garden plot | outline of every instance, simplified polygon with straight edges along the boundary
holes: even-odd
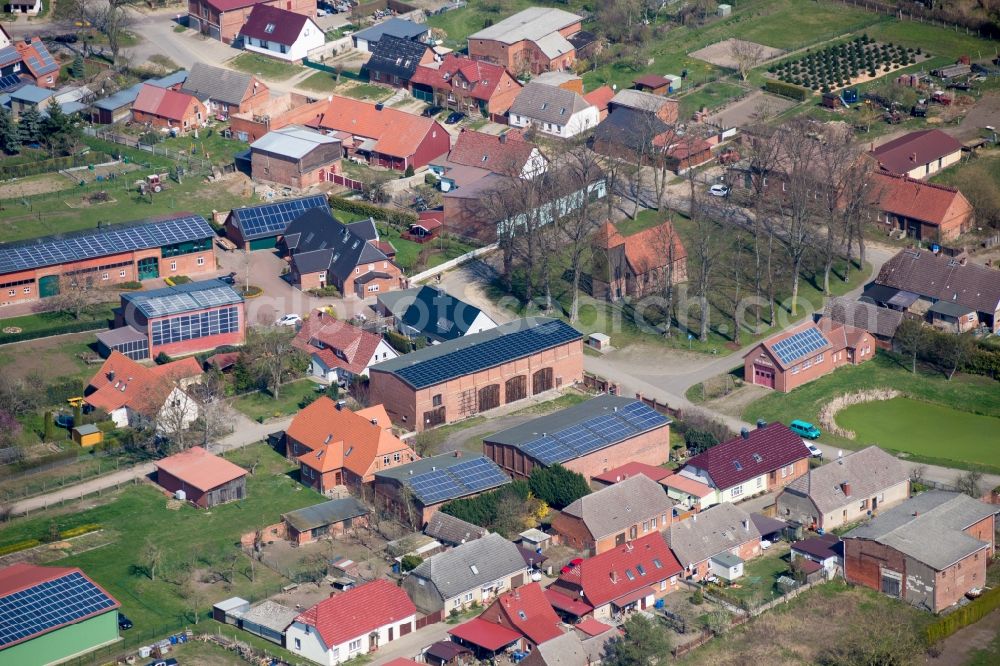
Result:
[[[918,48],[914,49],[888,42],[876,42],[865,34],[848,42],[839,44],[770,66],[768,72],[768,77],[817,92],[827,92],[876,79],[908,66],[928,60],[929,56]]]
[[[731,38],[711,44],[688,54],[690,57],[707,62],[716,66],[733,70],[739,69],[739,59],[750,56],[759,63],[765,62],[781,55],[786,52],[781,49],[739,39]]]

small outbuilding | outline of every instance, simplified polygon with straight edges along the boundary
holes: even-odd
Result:
[[[246,493],[246,480],[247,470],[220,457],[210,453],[201,447],[196,446],[156,462],[156,478],[159,485],[180,498],[186,499],[200,508],[209,508],[226,502],[245,499]]]
[[[364,504],[352,497],[344,497],[294,511],[281,515],[287,527],[288,540],[300,545],[308,543],[327,536],[335,537],[343,534],[348,530],[362,522],[366,523],[368,511]]]
[[[240,623],[241,628],[247,632],[261,637],[269,641],[283,646],[285,631],[292,623],[298,615],[299,611],[270,600],[265,600],[243,613]]]
[[[76,427],[72,429],[72,438],[75,443],[83,447],[89,447],[103,442],[103,434],[94,424],[84,424]]]
[[[739,557],[728,552],[723,552],[710,557],[710,571],[715,575],[727,581],[733,581],[743,576],[744,561]]]
[[[239,621],[243,614],[250,609],[250,602],[240,597],[233,597],[214,604],[212,610],[212,615],[213,619],[221,623],[226,624],[238,625]]]

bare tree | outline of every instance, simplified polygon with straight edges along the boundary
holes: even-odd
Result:
[[[197,625],[201,617],[202,611],[206,606],[208,597],[204,588],[200,585],[194,570],[190,570],[187,582],[184,586],[182,596],[192,617],[192,622]]]
[[[152,417],[155,431],[169,441],[172,447],[178,450],[185,450],[189,443],[188,432],[198,416],[200,410],[198,402],[187,391],[181,389],[176,383],[172,382],[150,390],[150,409],[158,409]],[[161,396],[165,396],[161,401]]]
[[[95,306],[108,298],[107,292],[98,285],[95,276],[71,275],[63,275],[58,278],[58,293],[46,299],[43,304],[46,309],[71,315],[74,319],[79,320],[85,314],[91,311]]]
[[[163,561],[165,554],[164,548],[151,537],[147,537],[139,554],[141,567],[152,582],[156,580],[156,574]]]
[[[730,55],[736,64],[741,80],[746,81],[751,70],[758,66],[765,58],[764,46],[756,43],[739,39],[730,39]]]
[[[773,248],[773,238],[769,232],[772,227],[767,220],[772,211],[767,204],[768,196],[767,176],[771,175],[776,170],[780,153],[779,135],[769,126],[758,125],[750,128],[742,148],[745,153],[746,174],[744,179],[748,186],[751,203],[751,230],[753,241],[754,269],[752,279],[755,290],[755,300],[759,303],[766,291],[769,307],[769,325],[774,325],[776,317],[771,255]],[[754,306],[755,327],[760,327],[760,308]]]
[[[958,476],[955,481],[955,488],[960,492],[977,499],[981,498],[982,492],[980,485],[984,474],[979,470],[972,469]]]
[[[708,340],[710,317],[710,303],[709,296],[714,286],[715,272],[720,254],[721,241],[720,236],[721,230],[719,224],[710,218],[699,193],[700,186],[695,176],[694,170],[689,170],[687,177],[689,189],[689,213],[694,224],[693,248],[688,248],[689,254],[693,251],[696,267],[693,279],[700,311],[699,338],[703,343]]]
[[[198,424],[201,434],[202,445],[207,446],[211,441],[232,431],[232,422],[233,412],[226,400],[226,378],[216,367],[205,374],[200,384],[197,388],[197,394],[199,405]]]
[[[296,331],[291,327],[271,325],[254,327],[248,330],[246,343],[243,353],[247,358],[249,365],[257,370],[265,378],[267,387],[276,400],[279,396],[281,385],[300,361],[295,358],[302,353],[291,344]]]
[[[581,277],[588,257],[592,247],[591,238],[599,223],[600,213],[596,204],[592,202],[589,195],[584,194],[581,203],[562,219],[559,226],[560,238],[565,243],[568,250],[569,268],[571,275],[571,299],[569,317],[570,322],[576,322],[579,317],[579,298]],[[587,189],[602,173],[596,154],[580,143],[566,153],[559,174],[565,184],[565,189],[572,192],[581,191],[586,193]]]
[[[672,325],[675,314],[675,284],[687,280],[687,272],[686,265],[680,262],[687,257],[680,257],[682,248],[679,237],[671,221],[667,220],[657,227],[651,242],[655,256],[662,258],[663,264],[662,268],[656,271],[654,278],[657,293],[664,299],[661,327],[663,337],[671,337],[673,330]],[[678,268],[683,274],[678,276]]]

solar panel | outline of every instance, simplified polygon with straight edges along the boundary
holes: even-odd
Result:
[[[416,388],[422,388],[440,383],[449,379],[492,367],[580,338],[581,334],[569,325],[559,320],[551,320],[533,327],[499,336],[400,368],[394,372],[405,381]]]
[[[38,584],[27,589],[0,598],[0,646],[4,646],[66,624],[116,607],[117,603],[79,572],[73,572],[54,580]]]
[[[15,74],[11,74],[4,76],[0,77],[0,90],[4,90],[8,89],[17,85],[21,82],[20,76]]]
[[[472,491],[479,491],[505,484],[509,479],[494,462],[484,457],[481,457],[449,467],[448,472],[457,478],[459,482],[467,487]]]
[[[826,347],[829,343],[819,330],[813,327],[797,333],[779,342],[772,345],[772,349],[782,363],[786,365],[792,364],[798,359],[809,355]]]
[[[233,210],[234,217],[242,232],[244,239],[248,240],[277,235],[283,232],[289,224],[306,211],[315,208],[328,208],[328,202],[325,196],[321,195],[312,196]]]
[[[434,503],[468,494],[465,489],[461,486],[444,470],[436,470],[416,476],[410,481],[409,486],[416,497],[425,505]]]
[[[44,237],[28,242],[11,245],[0,245],[0,274],[2,274],[137,250],[155,248],[182,242],[213,238],[215,233],[205,219],[200,216],[186,216],[158,222],[126,227],[115,227],[67,237]]]

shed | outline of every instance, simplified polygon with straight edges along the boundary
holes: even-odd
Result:
[[[265,600],[243,613],[240,625],[243,630],[280,645],[284,646],[284,633],[287,628],[295,619],[300,612],[270,600]]]
[[[221,623],[236,625],[239,623],[239,619],[250,609],[250,602],[240,597],[234,597],[221,601],[213,605],[212,614],[213,619]]]
[[[588,336],[587,343],[591,348],[602,351],[610,347],[611,340],[609,336],[603,333],[593,333]]]
[[[72,433],[72,438],[75,443],[83,447],[89,447],[103,442],[103,434],[94,424],[86,424],[73,428]]]
[[[717,10],[717,15],[720,17],[726,17],[731,15],[732,11],[732,6],[728,4],[719,4]]]
[[[519,534],[521,543],[524,547],[536,550],[544,549],[549,543],[551,536],[536,528],[531,528]]]
[[[337,536],[354,527],[357,521],[368,515],[368,509],[354,497],[344,497],[283,514],[282,517],[287,526],[289,540],[301,544],[327,536]]]
[[[669,81],[668,93],[672,93],[677,92],[681,88],[683,79],[681,76],[672,74],[667,74],[663,77]]]
[[[710,568],[711,572],[720,578],[729,581],[733,581],[743,576],[744,561],[739,557],[728,552],[724,552],[710,557]]]

